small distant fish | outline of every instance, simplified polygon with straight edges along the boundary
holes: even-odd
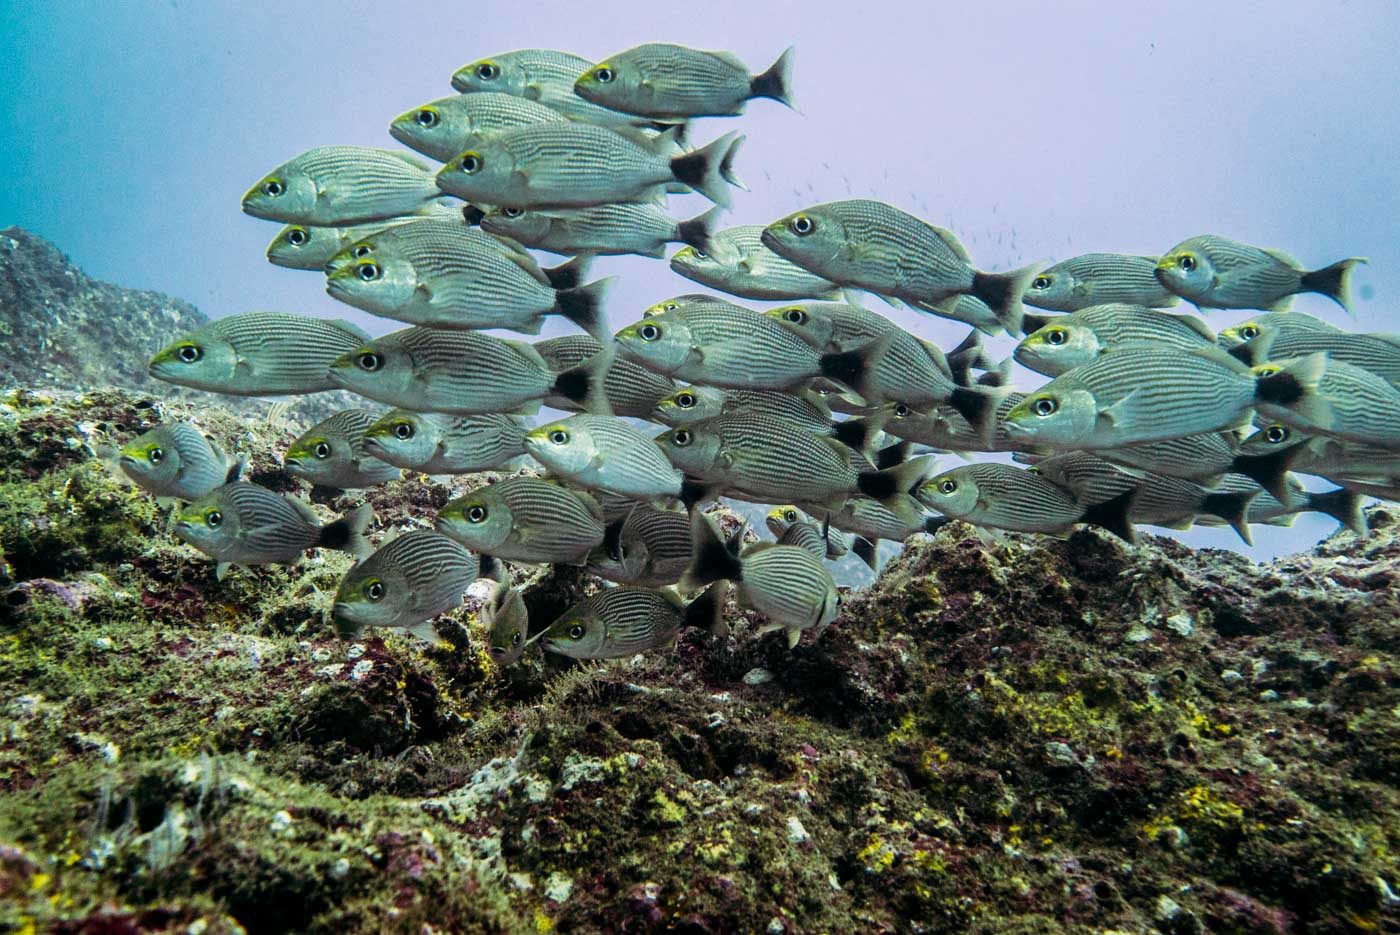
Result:
[[[1341,331],[1332,325],[1314,316],[1294,311],[1272,312],[1258,315],[1238,324],[1227,327],[1218,331],[1216,336],[1217,344],[1226,349],[1230,349],[1255,338],[1267,332],[1288,333],[1305,330]]]
[[[494,209],[482,219],[482,229],[493,234],[510,237],[529,247],[562,254],[617,255],[632,254],[657,258],[665,257],[666,244],[676,242],[690,244],[686,249],[705,248],[709,241],[715,219],[722,209],[717,206],[698,216],[685,220],[673,219],[660,204],[649,203],[602,204],[592,208],[531,210],[510,207]]]
[[[868,200],[849,200],[816,205],[768,225],[761,236],[765,246],[807,270],[832,281],[901,300],[922,310],[940,314],[944,305],[952,305],[960,295],[971,294],[986,303],[1009,333],[1019,333],[1023,311],[1022,296],[1040,266],[1034,265],[1006,273],[987,273],[974,268],[964,247],[950,231],[933,226],[886,203]]]
[[[381,417],[365,430],[364,439],[367,450],[375,457],[390,464],[428,474],[463,474],[489,470],[501,467],[525,454],[523,439],[530,426],[519,417],[497,414],[454,416],[435,413],[417,413],[403,409],[395,409]]]
[[[406,532],[392,539],[349,571],[339,586],[334,603],[334,613],[340,635],[347,639],[358,638],[368,627],[389,627],[405,629],[423,639],[433,642],[438,638],[430,620],[462,604],[466,589],[478,578],[480,567],[477,557],[447,537],[435,532],[420,529]]]
[[[140,487],[156,497],[168,497],[189,501],[201,498],[220,486],[237,480],[244,462],[232,459],[190,422],[174,422],[160,425],[144,433],[123,446],[119,455],[119,464],[124,474]]]
[[[337,226],[389,219],[414,213],[442,198],[430,168],[415,156],[400,151],[354,146],[330,146],[314,148],[275,168],[243,195],[242,210],[253,217],[293,224]]]
[[[792,108],[791,86],[792,48],[788,48],[764,73],[753,75],[733,53],[701,50],[665,43],[648,43],[613,55],[579,74],[573,88],[581,98],[608,108],[653,119],[687,118],[707,116],[732,116],[742,114],[748,99],[771,98]]]
[[[1165,308],[1177,305],[1180,299],[1160,283],[1155,274],[1159,258],[1154,256],[1140,256],[1105,253],[1090,253],[1064,260],[1037,273],[1025,293],[1025,303],[1044,309],[1072,312],[1103,304],[1118,303],[1155,308]]]
[[[529,616],[522,595],[507,576],[496,585],[480,616],[488,631],[486,651],[494,663],[503,668],[514,664],[521,656],[528,642]]]
[[[647,587],[660,587],[677,583],[692,559],[692,547],[689,514],[681,510],[659,509],[645,503],[638,503],[622,518],[608,523],[602,543],[589,554],[585,571],[614,582]]]
[[[709,245],[696,244],[680,249],[670,260],[670,268],[678,274],[702,285],[744,298],[760,300],[841,299],[843,291],[840,286],[808,271],[768,249],[762,242],[763,225],[742,225],[713,233],[709,238]]]
[[[313,484],[342,489],[351,489],[369,487],[400,478],[402,473],[398,467],[381,461],[367,450],[364,439],[365,432],[377,419],[376,414],[365,409],[347,409],[339,412],[313,426],[294,441],[284,456],[283,462],[288,472]]]
[[[550,471],[586,488],[598,488],[639,498],[680,497],[683,487],[682,475],[649,437],[626,423],[610,417],[579,415],[537,427],[527,434],[525,444],[527,451]]]
[[[416,411],[463,415],[537,411],[540,400],[559,392],[589,410],[606,410],[601,386],[612,356],[606,349],[585,366],[556,375],[542,356],[527,343],[497,338],[477,332],[413,327],[362,343],[335,359],[329,366],[330,384],[386,404]]]
[[[1158,311],[1137,305],[1107,304],[1088,308],[1066,315],[1033,319],[1036,326],[1017,346],[1013,355],[1018,363],[1039,373],[1056,376],[1093,360],[1106,351],[1133,346],[1193,348],[1214,343],[1215,335],[1199,318]],[[1026,316],[1026,327],[1031,328],[1032,316]]]
[[[810,548],[813,542],[821,551],[814,553],[821,557],[834,560],[839,559],[850,552],[854,537],[828,524],[825,528],[793,504],[777,506],[770,510],[765,518],[765,523],[781,544],[800,544]],[[791,535],[792,539],[785,538]]]
[[[460,93],[498,92],[534,101],[558,111],[569,119],[610,127],[649,126],[653,122],[589,102],[573,90],[578,77],[592,66],[586,59],[561,51],[542,49],[527,49],[496,54],[463,66],[452,75],[452,87]]]
[[[624,658],[670,644],[685,626],[702,626],[716,633],[724,628],[717,617],[720,607],[705,594],[686,606],[672,590],[658,590],[629,586],[620,586],[602,590],[575,605],[558,618],[542,635],[542,644],[546,650],[575,659],[603,659]]]
[[[358,240],[388,228],[427,219],[461,218],[460,210],[436,203],[419,214],[364,224],[339,227],[293,224],[285,226],[269,244],[265,254],[271,263],[283,268],[313,271],[321,271],[334,256],[349,247]]]
[[[737,602],[766,616],[769,622],[760,628],[760,634],[783,629],[790,649],[797,645],[804,631],[813,630],[818,636],[839,613],[840,601],[833,578],[822,560],[804,548],[762,542],[739,552],[737,535],[728,543],[721,538],[712,518],[697,511],[693,520],[694,558],[680,585],[686,590],[715,582],[729,582],[735,587]]]
[[[629,360],[617,358],[613,361],[603,381],[603,388],[610,408],[615,415],[624,417],[647,418],[660,399],[674,391],[673,381]],[[536,342],[533,346],[557,375],[584,365],[602,351],[604,346],[588,334],[571,334]],[[580,411],[580,403],[555,393],[544,400],[546,406],[567,411]]]
[[[658,201],[665,193],[667,184],[678,182],[689,186],[717,204],[726,206],[730,203],[729,185],[733,184],[732,163],[744,137],[733,131],[694,151],[674,156],[674,136],[670,133],[644,144],[635,137],[585,123],[527,125],[476,141],[437,173],[437,184],[443,192],[477,203],[530,209],[591,207],[608,203]]]
[[[500,93],[487,92],[453,96],[432,101],[401,114],[390,123],[389,132],[394,139],[438,162],[447,162],[468,148],[476,138],[531,124],[564,122],[567,118],[556,110],[524,97]]]
[[[350,322],[275,312],[250,312],[218,319],[172,343],[153,357],[149,365],[150,375],[165,382],[236,396],[260,396],[313,393],[336,388],[328,372],[332,361],[368,340],[368,335]]]
[[[1277,311],[1287,311],[1295,294],[1314,292],[1327,296],[1352,315],[1349,283],[1354,267],[1367,261],[1363,258],[1347,258],[1315,271],[1306,271],[1292,258],[1278,250],[1260,248],[1215,235],[1202,235],[1183,241],[1162,256],[1156,267],[1156,275],[1163,286],[1202,309],[1257,309]]]
[[[1308,356],[1255,367],[1253,372],[1261,375],[1260,380],[1278,384],[1276,391],[1261,399],[1256,407],[1260,415],[1312,434],[1328,435],[1353,442],[1379,446],[1400,452],[1400,388],[1375,373],[1339,360],[1329,360],[1323,351]]]
[[[995,462],[981,462],[962,466],[936,476],[919,488],[918,497],[926,506],[947,516],[980,526],[1018,532],[1065,534],[1078,524],[1098,525],[1128,541],[1136,541],[1129,519],[1130,494],[1117,500],[1087,508],[1065,489],[1035,471]]]
[[[604,523],[601,508],[591,496],[540,477],[518,476],[483,486],[446,504],[437,514],[436,529],[476,552],[507,560],[531,563],[582,564],[587,553],[603,541]]]
[[[229,566],[296,562],[305,550],[316,547],[345,551],[361,557],[370,551],[363,532],[372,518],[371,507],[363,505],[324,525],[307,504],[251,483],[238,481],[219,487],[176,512],[174,530],[177,537],[215,559],[217,576],[221,581]]]

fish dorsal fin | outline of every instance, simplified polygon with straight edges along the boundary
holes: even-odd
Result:
[[[298,498],[289,496],[286,499],[306,520],[314,525],[319,526],[322,524],[322,520],[310,505]]]
[[[370,342],[372,339],[360,326],[350,321],[343,319],[333,319],[330,323],[335,326],[352,334],[363,342]]]
[[[1215,342],[1215,335],[1209,326],[1200,318],[1193,315],[1185,314],[1172,316],[1178,319],[1181,323],[1203,337],[1206,341]]]
[[[397,150],[387,150],[382,151],[399,159],[408,165],[426,172],[431,171],[428,165],[415,155]]]
[[[1302,269],[1297,260],[1283,250],[1276,248],[1260,248],[1264,253],[1284,264],[1296,269]]]
[[[600,523],[604,522],[604,512],[602,507],[596,498],[590,493],[580,490],[573,490],[575,495],[588,511],[590,515]]]
[[[971,265],[971,257],[967,250],[957,237],[950,230],[930,225],[931,228],[937,235],[962,261]]]
[[[741,71],[747,76],[749,67],[732,52],[728,51],[707,51],[709,56],[722,63],[735,68]]]

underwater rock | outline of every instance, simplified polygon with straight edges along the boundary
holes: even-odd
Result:
[[[489,662],[474,598],[439,624],[440,644],[384,632],[346,644],[328,620],[331,598],[351,559],[333,552],[215,579],[211,563],[167,534],[168,511],[108,468],[102,453],[164,419],[191,418],[229,451],[248,456],[255,481],[306,497],[328,518],[361,496],[308,488],[282,471],[278,457],[302,426],[210,404],[113,389],[83,393],[19,389],[0,403],[0,921],[16,930],[265,932],[496,931],[1335,932],[1395,930],[1400,783],[1400,510],[1372,507],[1368,540],[1342,531],[1307,552],[1264,564],[1147,535],[1135,549],[1091,529],[1064,540],[1012,534],[992,543],[961,522],[913,539],[870,588],[846,594],[840,618],[792,651],[731,605],[731,636],[684,632],[675,647],[609,664],[579,664],[532,649],[507,671]],[[430,522],[433,511],[481,476],[443,482],[412,476],[362,493],[380,518],[369,534]],[[594,586],[572,568],[517,575],[538,628]]]

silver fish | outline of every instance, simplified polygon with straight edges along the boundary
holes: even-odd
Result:
[[[1106,253],[1090,253],[1064,260],[1037,273],[1026,290],[1024,302],[1043,309],[1072,312],[1103,304],[1118,303],[1155,308],[1165,308],[1177,305],[1181,300],[1158,281],[1155,272],[1159,258],[1154,256],[1141,256]]]
[[[1258,334],[1232,349],[1231,354],[1254,365],[1274,360],[1305,356],[1312,353],[1325,352],[1330,361],[1340,361],[1368,371],[1400,387],[1400,335],[1352,333],[1322,329],[1271,329]],[[1244,328],[1239,332],[1241,336],[1252,328]]]
[[[1161,257],[1155,272],[1162,285],[1199,308],[1288,310],[1295,294],[1313,292],[1324,294],[1352,315],[1349,283],[1354,267],[1367,260],[1355,257],[1339,261],[1319,270],[1307,271],[1282,251],[1256,247],[1216,235],[1201,235],[1181,242]]]
[[[558,111],[524,97],[501,93],[485,92],[441,98],[412,109],[396,117],[390,124],[389,133],[399,142],[439,162],[447,162],[468,148],[476,138],[531,124],[564,122],[567,118]]]
[[[592,415],[578,415],[561,421],[543,424],[526,435],[525,444],[527,451],[550,471],[582,487],[602,489],[639,498],[677,497],[682,493],[683,478],[649,437],[618,419]]]
[[[448,219],[461,220],[461,210],[442,204],[434,204],[419,214],[364,224],[339,227],[293,224],[285,226],[269,244],[266,250],[267,259],[276,266],[291,269],[321,271],[334,256],[361,239],[390,227],[405,225],[419,220]]]
[[[1323,434],[1353,442],[1379,446],[1400,452],[1400,388],[1375,373],[1339,360],[1329,360],[1324,352],[1317,352],[1306,357],[1268,364],[1254,368],[1264,379],[1278,384],[1277,391],[1260,400],[1257,409],[1262,416],[1312,434]],[[1310,378],[1320,370],[1320,377]]]
[[[819,434],[834,434],[836,424],[823,396],[809,388],[791,392],[776,390],[723,390],[713,387],[689,386],[679,388],[658,402],[650,413],[645,416],[653,421],[672,426],[688,425],[724,415],[745,411],[758,411],[790,421]]]
[[[673,591],[624,586],[605,589],[583,600],[561,615],[541,636],[544,649],[575,659],[601,659],[624,658],[670,644],[685,626],[704,626],[716,632],[722,628],[717,615],[719,607],[709,597],[703,597],[685,606]]]
[[[528,635],[529,621],[528,612],[521,593],[508,578],[496,585],[488,602],[481,612],[481,618],[487,629],[488,635],[486,650],[492,661],[501,667],[507,667],[518,661],[529,641]]]
[[[1162,312],[1136,305],[1113,304],[1090,307],[1070,314],[1042,319],[1026,316],[1027,336],[1017,346],[1013,354],[1016,361],[1029,369],[1051,376],[1057,376],[1093,360],[1107,351],[1136,346],[1193,348],[1214,343],[1216,337],[1199,318]]]
[[[685,220],[673,219],[660,204],[648,203],[619,203],[579,209],[546,209],[541,211],[510,207],[494,209],[482,219],[482,229],[493,234],[510,237],[527,246],[560,254],[619,255],[633,254],[658,258],[664,257],[666,244],[676,242],[690,244],[686,249],[703,248],[708,244],[716,217],[723,210],[717,206],[698,216]]]
[[[938,475],[920,487],[917,496],[924,505],[945,515],[980,526],[1011,531],[1063,535],[1080,523],[1099,525],[1128,541],[1136,540],[1126,514],[1131,501],[1128,496],[1092,507],[1086,507],[1072,494],[1037,472],[1001,463],[985,462],[966,465]]]
[[[1394,449],[1378,445],[1361,443],[1318,435],[1310,435],[1281,423],[1271,423],[1263,426],[1241,444],[1243,454],[1264,458],[1285,457],[1288,468],[1299,473],[1321,476],[1339,483],[1350,482],[1390,484],[1400,477],[1400,462]],[[1281,494],[1271,490],[1276,498]]]
[[[1277,452],[1250,452],[1242,448],[1236,431],[1204,433],[1116,448],[1099,450],[1096,454],[1122,468],[1190,480],[1212,488],[1224,475],[1231,472],[1247,474],[1268,490],[1280,489],[1284,475],[1290,468],[1290,458],[1281,457]]]
[[[817,504],[804,503],[798,505],[815,518],[828,522],[832,528],[850,533],[857,537],[852,548],[871,568],[876,567],[875,546],[881,538],[901,543],[910,536],[920,532],[933,534],[948,521],[942,517],[927,516],[922,505],[913,496],[906,496],[904,505],[893,510],[876,500],[864,496],[849,498],[840,510],[832,511]]]
[[[216,320],[172,343],[153,357],[149,365],[150,375],[166,382],[230,395],[257,396],[312,393],[336,388],[328,373],[332,361],[366,341],[368,335],[350,322],[275,312],[249,312]]]
[[[221,580],[230,565],[245,565],[296,562],[305,550],[317,547],[346,551],[361,557],[370,551],[362,533],[374,515],[368,505],[363,505],[324,525],[307,504],[251,483],[240,481],[223,485],[176,512],[174,530],[177,537],[215,559],[217,577]]]
[[[590,553],[585,571],[614,582],[647,587],[660,587],[677,583],[690,563],[692,555],[690,521],[687,513],[679,510],[658,509],[646,503],[637,503],[625,516],[608,523],[602,543]]]
[[[975,426],[951,406],[939,405],[923,411],[913,409],[902,403],[889,406],[889,417],[882,426],[888,435],[943,451],[986,451],[999,452],[1024,450],[1035,446],[1008,433],[1005,421],[1007,414],[1023,401],[1024,394],[1012,392],[1002,397],[997,403],[991,417],[995,422],[989,435],[983,427]]]
[[[823,525],[815,521],[794,504],[775,506],[765,517],[765,524],[781,544],[798,544],[812,548],[819,557],[837,560],[850,552],[854,537],[829,524],[823,530]]]
[[[1254,316],[1238,324],[1221,329],[1216,335],[1217,344],[1226,349],[1230,349],[1255,338],[1266,332],[1288,333],[1303,330],[1339,331],[1339,329],[1317,317],[1299,312],[1289,311],[1287,312],[1272,312]]]
[[[442,198],[430,168],[415,156],[398,151],[355,146],[329,146],[312,149],[275,168],[243,195],[242,210],[253,217],[293,224],[339,226],[393,218],[414,213]]]
[[[708,244],[694,244],[683,248],[671,257],[670,266],[675,273],[698,283],[740,297],[760,300],[841,299],[844,290],[840,286],[808,271],[768,249],[762,242],[763,225],[742,225],[713,233]]]
[[[478,558],[450,539],[436,532],[419,529],[406,532],[389,541],[347,573],[336,594],[334,613],[340,635],[348,639],[358,638],[368,627],[389,627],[405,629],[424,640],[436,641],[436,633],[430,622],[433,618],[460,605],[467,589],[479,576]]]
[[[313,484],[343,489],[370,487],[400,478],[403,472],[397,467],[379,460],[367,449],[364,439],[365,432],[377,419],[376,414],[364,409],[347,409],[339,412],[313,426],[295,440],[284,455],[283,462],[288,472]]]
[[[530,426],[519,417],[497,414],[454,416],[435,413],[417,413],[403,409],[395,409],[381,417],[364,431],[364,444],[373,456],[390,464],[428,474],[467,474],[499,468],[525,454],[523,439]]]
[[[204,496],[216,488],[237,479],[243,467],[242,461],[232,459],[190,422],[174,422],[157,426],[124,445],[119,454],[119,464],[124,474],[144,490],[156,497],[170,497],[190,501]]]
[[[590,495],[538,477],[520,476],[483,486],[446,504],[438,513],[435,528],[473,551],[508,560],[532,563],[582,564],[589,551],[603,541],[604,523],[601,508]]]
[[[496,92],[523,98],[548,106],[573,120],[614,127],[643,126],[652,125],[651,121],[594,104],[575,93],[574,84],[579,76],[592,65],[586,59],[561,51],[542,49],[527,49],[500,53],[464,65],[452,75],[452,87],[460,93]]]
[[[579,74],[573,88],[583,99],[611,109],[653,119],[663,119],[737,115],[743,113],[748,99],[771,98],[792,108],[791,87],[792,48],[787,49],[764,73],[751,75],[746,65],[730,52],[706,51],[665,43],[647,43],[610,56]]]
[[[512,240],[485,233],[471,226],[466,215],[471,210],[470,206],[462,210],[432,213],[370,231],[352,240],[325,263],[324,271],[328,277],[365,259],[376,258],[388,261],[395,258],[407,259],[417,253],[434,248],[465,251],[480,249],[492,249],[512,260],[543,282],[549,282],[549,277],[524,247]]]
[[[603,381],[604,392],[613,414],[624,417],[648,418],[659,400],[673,392],[674,383],[668,378],[628,360],[615,359]],[[586,334],[572,334],[537,342],[533,345],[557,375],[583,365],[602,351],[603,347],[595,338]],[[557,394],[545,398],[545,405],[567,411],[580,411],[579,403]]]

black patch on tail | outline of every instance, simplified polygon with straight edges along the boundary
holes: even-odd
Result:
[[[478,577],[502,583],[504,568],[503,563],[497,558],[488,554],[480,554],[479,559]]]
[[[677,180],[693,188],[697,188],[704,183],[709,173],[709,164],[710,155],[702,151],[697,151],[672,158],[670,164],[673,174]]]
[[[1015,291],[1014,279],[1004,274],[995,274],[975,271],[970,292],[989,306],[1000,318],[1004,311],[1020,300]]]
[[[1252,544],[1252,538],[1247,520],[1249,505],[1258,494],[1257,490],[1244,492],[1207,494],[1199,511],[1204,514],[1220,518],[1233,528],[1247,544]]]
[[[683,479],[679,498],[682,504],[689,512],[699,503],[711,497],[715,491],[711,485],[700,482],[687,477]]]
[[[1056,318],[1061,316],[1042,315],[1030,313],[1024,313],[1022,320],[1022,334],[1027,336],[1044,327]]]
[[[684,243],[703,253],[711,253],[710,238],[712,231],[710,220],[706,214],[698,217],[679,222],[677,226],[677,236]]]
[[[822,375],[830,379],[839,381],[858,393],[865,384],[868,373],[867,359],[858,351],[826,353],[821,356],[820,366]]]
[[[1137,535],[1130,518],[1131,509],[1136,500],[1139,488],[1135,487],[1107,501],[1089,508],[1080,519],[1082,523],[1102,528],[1130,544],[1137,544]]]
[[[226,484],[233,483],[239,480],[247,465],[246,459],[240,457],[234,463],[230,464],[226,472],[224,482]]]
[[[577,404],[583,404],[589,395],[592,388],[591,375],[584,365],[564,371],[557,375],[553,388],[555,393]]]
[[[351,516],[346,515],[320,528],[317,545],[324,548],[335,550],[345,550],[360,535],[355,528]]]
[[[846,445],[858,451],[863,451],[877,430],[868,419],[848,419],[841,421],[833,421],[832,426],[832,437]]]
[[[948,405],[965,418],[972,427],[980,431],[985,427],[988,420],[994,415],[996,399],[991,395],[963,387],[956,387],[948,400]]]
[[[1286,407],[1293,405],[1307,395],[1305,387],[1295,376],[1285,370],[1258,379],[1256,385],[1256,401]]]
[[[1255,349],[1250,346],[1254,343],[1250,341],[1232,347],[1227,350],[1228,354],[1246,365],[1252,367],[1263,362],[1256,359],[1259,355],[1255,354]]]
[[[1344,293],[1347,275],[1354,266],[1356,261],[1348,259],[1337,262],[1321,269],[1302,273],[1300,286],[1301,290],[1319,293],[1332,298],[1340,304]]]
[[[621,561],[623,557],[623,551],[621,541],[621,534],[625,519],[619,519],[606,526],[602,544],[605,552],[613,561]]]
[[[551,287],[557,291],[569,290],[578,288],[581,284],[588,267],[587,258],[580,257],[555,267],[541,269]]]
[[[556,308],[559,314],[573,322],[586,332],[595,333],[600,327],[603,315],[599,291],[587,288],[570,288],[562,289],[556,292]]]
[[[485,211],[474,205],[468,204],[463,206],[462,212],[466,224],[470,227],[479,225],[486,215]]]
[[[913,444],[908,441],[902,441],[879,450],[876,455],[875,465],[878,470],[885,470],[899,465],[907,461],[912,451]]]
[[[706,542],[698,544],[688,572],[697,582],[706,584],[720,580],[727,580],[737,582],[742,581],[742,562],[729,548],[726,543],[718,539],[710,538]]]
[[[925,519],[923,531],[930,535],[934,535],[952,520],[945,516],[930,516]]]
[[[728,589],[725,584],[717,584],[709,587],[686,606],[682,613],[682,626],[705,629],[717,637],[726,637],[730,630],[723,618],[724,603],[727,599]]]
[[[1344,488],[1338,488],[1331,491],[1309,494],[1308,501],[1311,508],[1335,519],[1359,536],[1366,536],[1369,531],[1368,521],[1360,508],[1364,498],[1355,492]]]
[[[1286,477],[1292,463],[1302,451],[1305,443],[1299,443],[1285,449],[1262,455],[1240,454],[1232,462],[1229,470],[1245,475],[1259,484],[1262,488],[1281,502],[1287,502],[1288,496]]]
[[[851,551],[859,558],[873,571],[878,571],[878,543],[864,537],[856,537],[852,545]]]

